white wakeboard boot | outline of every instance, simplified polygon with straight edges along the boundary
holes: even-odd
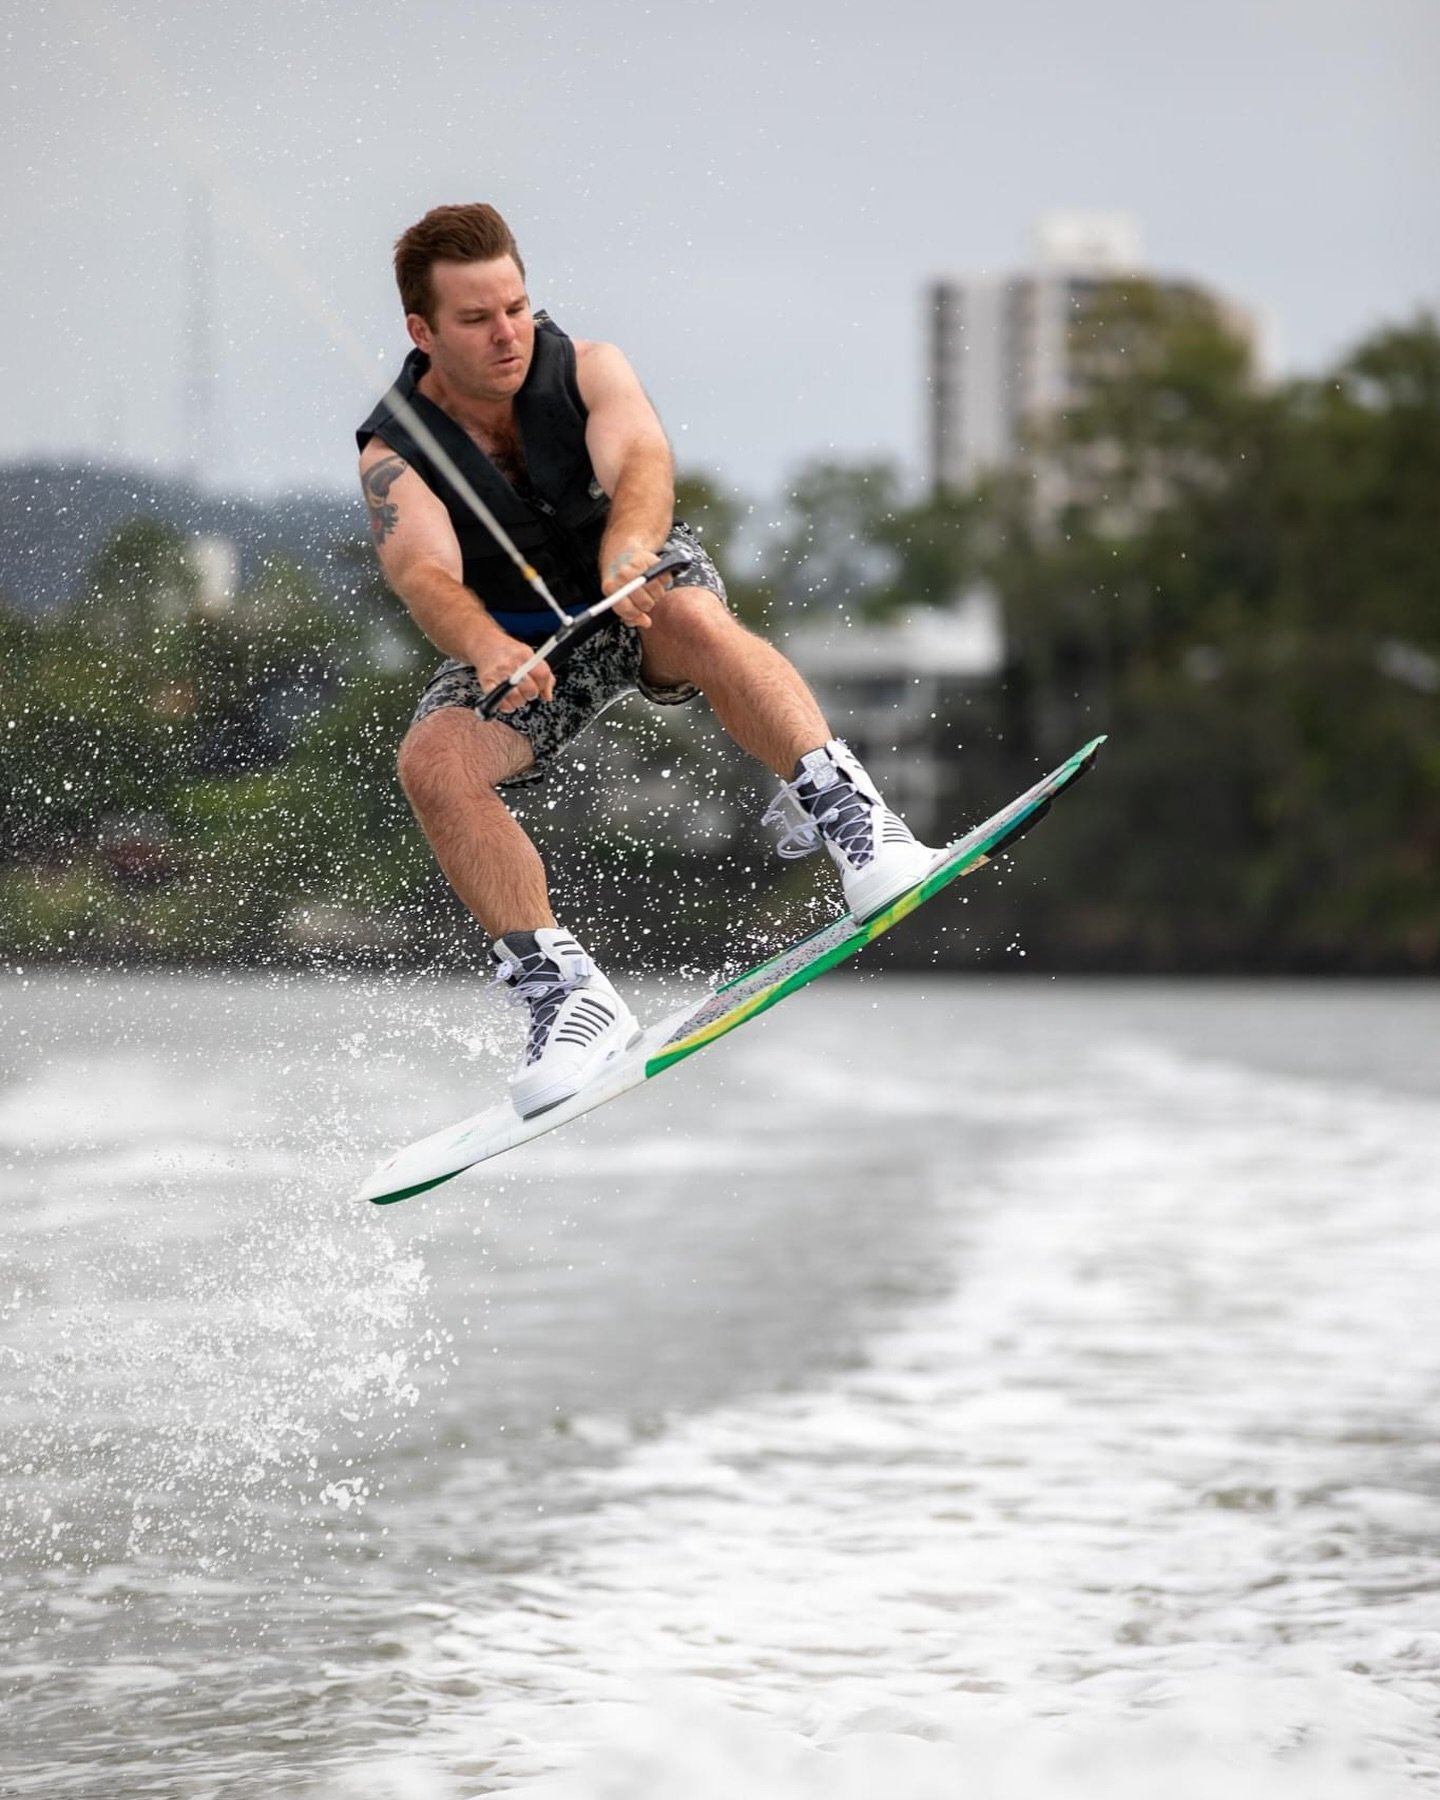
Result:
[[[546,928],[531,932],[513,932],[495,940],[491,950],[499,965],[495,979],[509,989],[512,1003],[529,1005],[530,1017],[523,1061],[509,1083],[514,1110],[524,1119],[545,1112],[577,1093],[640,1035],[640,1023],[575,939],[561,928]]]
[[[924,878],[941,854],[917,841],[907,825],[885,803],[862,764],[842,741],[833,739],[800,759],[793,779],[784,785],[762,821],[779,827],[779,854],[787,859],[807,855],[823,843],[839,871],[845,901],[855,921],[864,921]]]

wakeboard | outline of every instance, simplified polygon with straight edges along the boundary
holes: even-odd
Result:
[[[875,914],[860,922],[845,914],[651,1026],[581,1092],[538,1115],[523,1119],[507,1100],[393,1153],[366,1181],[356,1198],[382,1205],[394,1203],[426,1191],[487,1160],[567,1124],[659,1074],[751,1020],[866,947],[953,882],[980,867],[1014,843],[1047,813],[1054,799],[1090,769],[1105,738],[1097,737],[1000,811],[942,851],[926,876]]]

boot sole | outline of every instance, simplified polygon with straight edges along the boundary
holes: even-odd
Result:
[[[886,908],[902,895],[921,884],[946,856],[946,850],[931,849],[924,867],[906,879],[889,888],[867,903],[863,911],[851,908],[851,918],[858,924],[863,924]]]
[[[632,1018],[634,1029],[624,1042],[616,1045],[586,1067],[574,1081],[567,1084],[562,1092],[555,1092],[553,1088],[543,1090],[543,1098],[523,1110],[511,1097],[518,1117],[527,1120],[538,1117],[571,1099],[593,1080],[606,1068],[635,1045],[643,1035],[643,1028]]]

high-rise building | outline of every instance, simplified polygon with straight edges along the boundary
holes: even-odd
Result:
[[[1057,213],[1039,220],[1037,262],[1031,270],[998,275],[947,276],[934,281],[929,288],[928,403],[930,483],[935,491],[968,487],[986,470],[1014,461],[1022,447],[1025,428],[1054,416],[1079,394],[1086,378],[1072,354],[1073,329],[1102,285],[1144,272],[1139,231],[1135,221],[1125,214]],[[1253,323],[1237,309],[1226,306],[1226,319],[1253,338]],[[1037,499],[1042,508],[1062,496],[1046,494],[1046,470],[1039,467]],[[1194,289],[1194,284],[1163,282],[1163,286]]]

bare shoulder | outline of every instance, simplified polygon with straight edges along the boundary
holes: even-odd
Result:
[[[405,458],[389,446],[382,437],[372,437],[360,454],[360,482],[380,463],[397,463],[401,465],[395,473],[403,473],[410,465]]]
[[[617,346],[605,342],[576,339],[575,344],[577,382],[587,403],[593,405],[597,399],[638,387],[638,380],[628,360]]]
[[[573,340],[578,365],[598,360],[602,362],[608,358],[619,357],[624,360],[617,346],[602,341],[577,338]]]

